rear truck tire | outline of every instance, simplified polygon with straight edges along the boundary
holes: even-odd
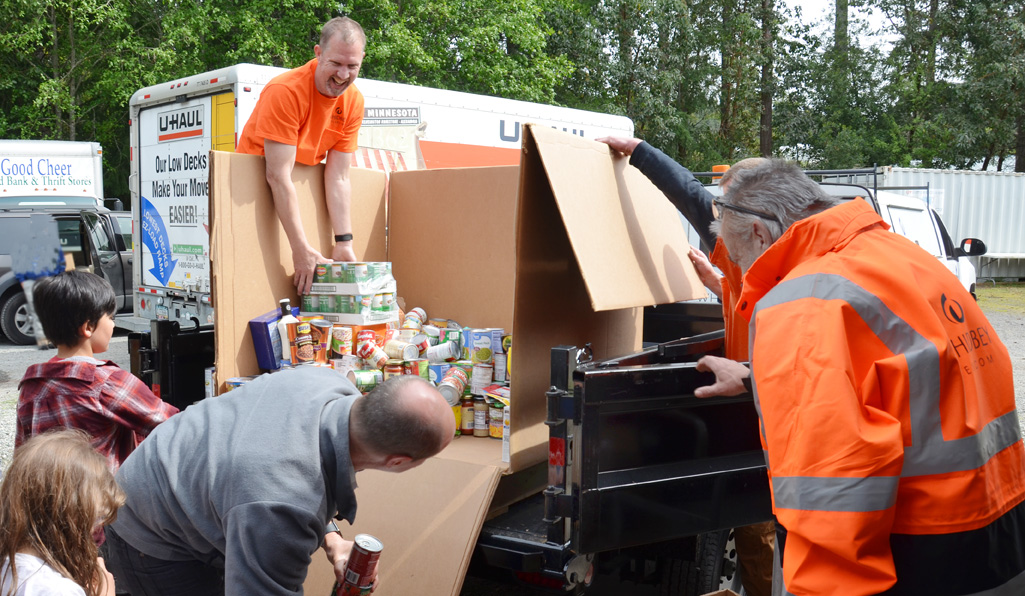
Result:
[[[18,345],[29,345],[35,343],[34,332],[28,310],[27,301],[24,292],[16,292],[8,297],[0,308],[0,327],[9,340]]]
[[[741,582],[732,530],[722,530],[698,535],[694,559],[667,556],[661,557],[658,563],[661,574],[661,580],[658,585],[659,596],[698,596],[722,589],[730,589],[741,595]]]

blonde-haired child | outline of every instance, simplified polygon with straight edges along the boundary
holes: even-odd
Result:
[[[76,430],[58,430],[35,436],[16,449],[13,459],[0,484],[0,596],[43,593],[85,596],[112,596],[114,592],[113,577],[105,570],[94,536],[102,526],[113,521],[125,498],[102,456],[94,450],[86,433]]]

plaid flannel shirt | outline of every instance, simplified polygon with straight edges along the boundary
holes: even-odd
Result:
[[[54,428],[73,428],[83,430],[91,436],[94,448],[107,458],[111,470],[115,472],[137,445],[157,425],[179,411],[155,396],[144,383],[112,362],[55,359],[30,366],[19,384],[20,393],[17,414],[16,447],[32,436]]]

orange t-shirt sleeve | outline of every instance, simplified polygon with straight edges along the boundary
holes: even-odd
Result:
[[[345,153],[352,153],[356,151],[358,144],[358,133],[362,123],[364,111],[364,96],[357,90],[353,90],[357,92],[351,94],[353,100],[344,102],[344,123],[342,127],[341,136],[336,144],[330,149]]]
[[[294,146],[298,144],[298,134],[303,113],[308,110],[308,106],[301,104],[292,89],[285,85],[268,85],[262,92],[260,98],[261,107],[256,124],[255,136]]]

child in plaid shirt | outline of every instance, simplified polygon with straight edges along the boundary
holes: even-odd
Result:
[[[96,359],[93,355],[106,351],[114,328],[115,296],[111,285],[99,275],[73,269],[36,283],[33,294],[35,310],[46,336],[57,346],[57,355],[46,362],[30,366],[19,384],[20,392],[15,443],[16,448],[29,438],[53,428],[75,428],[86,432],[91,438],[93,447],[106,458],[112,472],[116,472],[119,466],[154,427],[179,411],[155,396],[144,383],[112,362]]]

